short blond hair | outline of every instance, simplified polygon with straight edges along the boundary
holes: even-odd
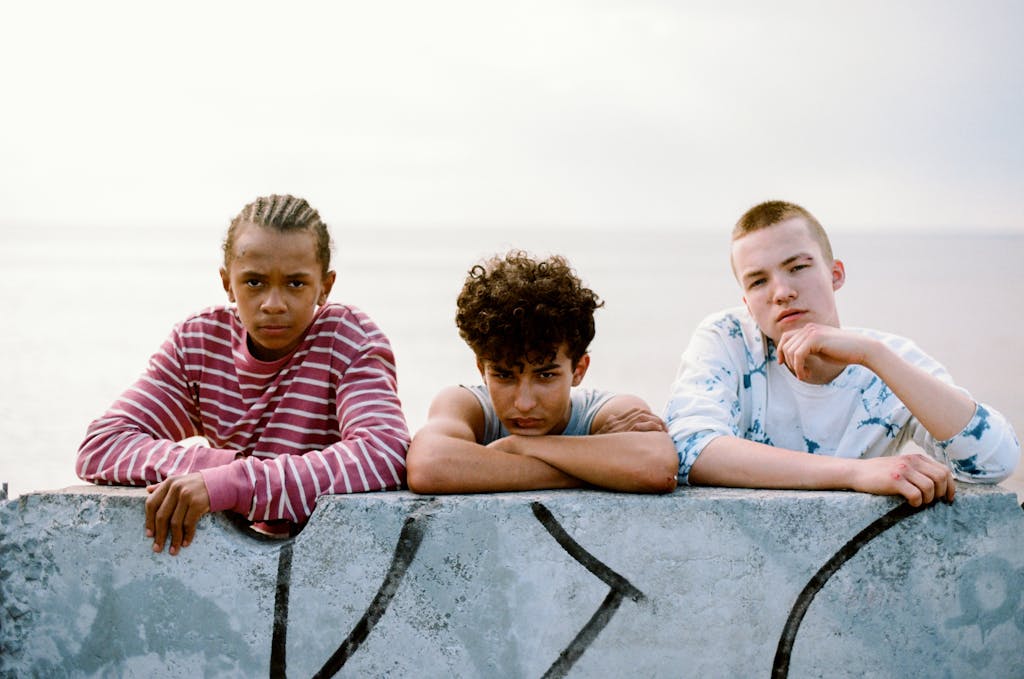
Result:
[[[751,208],[744,213],[734,227],[731,238],[733,242],[751,233],[766,228],[795,217],[801,217],[806,220],[811,234],[819,243],[822,253],[827,261],[831,262],[834,258],[830,241],[828,236],[818,220],[808,211],[797,204],[777,200],[763,202]]]

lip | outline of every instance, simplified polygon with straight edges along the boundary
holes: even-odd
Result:
[[[289,326],[283,325],[266,325],[262,326],[259,326],[259,331],[261,335],[276,336],[283,335],[287,333],[289,329]]]
[[[523,429],[527,430],[540,428],[543,424],[543,420],[538,418],[517,418],[512,420],[512,423],[516,429]]]
[[[805,310],[793,309],[787,309],[776,316],[776,323],[781,324],[788,322],[799,320],[805,316],[807,312]]]

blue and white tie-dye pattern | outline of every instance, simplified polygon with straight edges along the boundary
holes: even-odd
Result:
[[[765,339],[745,308],[739,307],[710,316],[700,324],[685,352],[664,414],[679,456],[679,481],[687,484],[689,470],[707,443],[718,436],[734,436],[786,449],[847,458],[867,458],[893,454],[911,440],[934,458],[948,462],[959,481],[995,483],[1007,477],[1017,464],[1021,450],[1012,428],[1002,415],[987,405],[978,404],[974,417],[960,433],[947,441],[936,441],[878,376],[863,366],[850,365],[828,385],[803,384],[786,367],[776,363],[774,343]],[[853,329],[884,342],[901,357],[949,384],[953,381],[944,368],[907,339],[871,330]]]

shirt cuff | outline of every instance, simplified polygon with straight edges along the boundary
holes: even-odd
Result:
[[[972,456],[976,451],[977,445],[962,446],[963,450],[957,451],[957,442],[962,440],[966,442],[973,438],[976,443],[980,442],[986,431],[991,428],[989,421],[990,413],[984,406],[976,403],[975,411],[971,419],[961,431],[949,439],[937,441],[937,445],[945,452],[950,459],[962,459]]]
[[[244,515],[249,515],[251,507],[253,492],[249,477],[245,467],[246,460],[242,459],[221,466],[200,470],[208,492],[211,512],[231,510]]]
[[[238,451],[226,449],[198,446],[192,450],[195,451],[190,470],[190,472],[219,467],[227,465],[233,462],[236,458]]]
[[[722,432],[705,430],[690,435],[676,442],[676,449],[679,461],[678,482],[689,486],[688,476],[691,468],[703,450],[710,441],[724,435]]]

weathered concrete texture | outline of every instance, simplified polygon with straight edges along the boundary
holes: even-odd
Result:
[[[429,498],[401,492],[323,498],[308,527],[293,541],[259,541],[221,515],[203,518],[195,543],[176,558],[153,553],[142,532],[143,490],[84,487],[30,495],[0,505],[0,673],[4,676],[310,676],[545,677],[770,677],[1024,677],[1024,514],[1011,492],[961,485],[956,503],[906,513],[895,500],[852,493],[807,493],[686,488],[662,497],[574,491]]]

